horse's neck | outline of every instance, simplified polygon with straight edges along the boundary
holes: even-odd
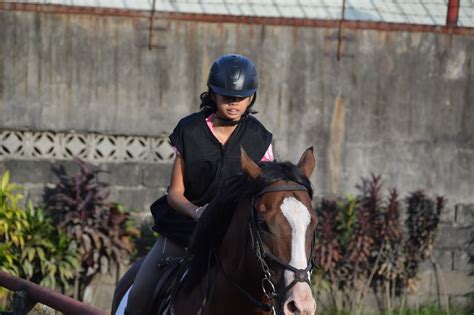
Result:
[[[235,210],[234,216],[221,245],[219,253],[223,268],[227,274],[232,276],[239,284],[251,293],[258,294],[260,286],[260,281],[261,271],[258,264],[255,253],[252,247],[252,241],[250,237],[249,230],[250,201],[242,201]]]
[[[250,211],[250,202],[241,202],[235,210],[233,217],[222,242],[218,253],[222,266],[218,263],[214,266],[215,276],[215,281],[212,287],[212,292],[209,298],[204,314],[256,314],[258,310],[257,308],[244,293],[240,292],[237,286],[244,290],[256,300],[261,300],[262,294],[262,290],[260,286],[261,272],[258,267],[256,256],[252,249],[252,244],[249,233],[248,227]]]
[[[244,201],[238,205],[220,247],[218,254],[223,268],[228,276],[258,300],[262,292],[260,286],[261,272],[257,264],[255,252],[253,252],[248,227],[250,211],[250,203]],[[223,274],[217,262],[202,278],[201,282],[189,293],[184,294],[184,291],[180,291],[176,300],[175,307],[176,314],[196,314],[202,302],[207,294],[210,293],[209,300],[204,303],[205,309],[204,314],[255,314],[255,306],[246,298],[240,293],[236,292],[236,288]],[[199,305],[195,303],[189,301],[198,301]],[[186,300],[186,304],[181,302]]]

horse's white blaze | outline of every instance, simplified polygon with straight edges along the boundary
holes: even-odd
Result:
[[[305,269],[308,263],[305,248],[307,228],[311,220],[311,217],[308,208],[301,202],[293,197],[288,197],[283,200],[281,207],[282,212],[286,218],[292,230],[291,247],[291,258],[289,264],[298,269]],[[311,289],[307,283],[299,282],[290,290],[289,298],[285,304],[285,314],[294,314],[294,312],[287,309],[288,303],[292,302],[296,306],[298,311],[295,314],[314,314],[316,307],[316,303],[312,295]],[[289,285],[294,279],[294,272],[286,270],[284,274],[286,285]]]
[[[305,205],[294,197],[287,197],[282,201],[281,210],[288,221],[292,229],[291,250],[291,256],[290,265],[298,269],[303,269],[307,267],[307,258],[305,248],[305,240],[307,228],[310,222],[311,218],[309,211]],[[293,276],[293,272],[287,272],[285,272]]]

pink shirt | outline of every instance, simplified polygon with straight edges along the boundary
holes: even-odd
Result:
[[[261,160],[265,162],[274,160],[273,150],[272,149],[272,145],[270,144]],[[210,114],[206,119],[207,126],[208,126],[213,135],[217,138],[214,127],[212,123],[212,120],[215,115],[216,114]],[[173,149],[175,153],[176,154],[180,155],[180,154],[177,149],[173,146]]]

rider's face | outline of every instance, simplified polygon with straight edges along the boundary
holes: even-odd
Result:
[[[252,100],[253,96],[245,97],[239,97],[225,96],[217,94],[213,94],[213,98],[217,105],[217,113],[216,113],[218,117],[231,120],[238,121],[246,111]]]

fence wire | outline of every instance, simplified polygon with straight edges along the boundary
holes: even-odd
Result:
[[[155,0],[155,11],[187,13],[216,14],[243,16],[297,18],[333,20],[339,20],[342,16],[343,0]],[[445,25],[448,11],[448,0],[345,0],[344,19],[356,21],[365,21],[433,25]],[[46,4],[55,4],[71,6],[82,6],[106,8],[120,8],[132,10],[151,10],[153,0],[41,0],[11,1],[6,2]],[[460,0],[458,26],[465,27],[474,27],[474,0]]]

